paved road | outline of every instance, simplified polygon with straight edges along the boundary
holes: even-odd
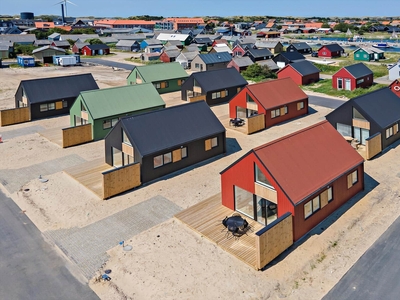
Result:
[[[0,299],[25,300],[44,300],[42,299],[50,300],[55,299],[59,300],[82,299],[99,299],[95,293],[86,285],[79,282],[70,272],[67,268],[68,263],[60,256],[56,252],[49,244],[45,242],[40,232],[29,219],[25,214],[21,213],[19,208],[11,199],[7,197],[0,191],[0,268],[1,272],[0,287]]]
[[[113,67],[118,68],[129,70],[133,70],[135,66],[136,65],[125,63],[121,63],[108,60],[104,59],[91,58],[87,59],[82,59],[81,57],[81,62],[86,63],[90,63],[97,64],[105,66]]]
[[[359,300],[376,299],[395,300],[400,299],[400,287],[399,283],[400,271],[399,265],[400,257],[400,218],[398,218],[388,229],[364,254],[343,277],[338,283],[323,299],[328,300],[344,299]]]
[[[319,96],[309,95],[309,104],[311,104],[326,107],[334,109],[345,103],[345,102],[346,101],[328,97],[323,97]]]

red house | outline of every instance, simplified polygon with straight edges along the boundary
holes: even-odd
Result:
[[[325,57],[330,58],[337,57],[341,57],[341,55],[345,52],[343,48],[339,45],[335,43],[336,44],[329,44],[321,46],[318,50],[318,57]]]
[[[225,39],[219,39],[217,40],[218,39],[214,40],[214,41],[211,46],[212,48],[216,46],[218,44],[224,44],[228,46],[229,46],[229,42]]]
[[[251,150],[237,161],[221,172],[222,205],[239,212],[267,226],[288,213],[292,214],[293,241],[296,241],[312,229],[355,195],[364,189],[364,160],[335,129],[329,122],[324,121],[263,145]]]
[[[89,56],[102,55],[106,55],[110,53],[110,48],[105,44],[95,44],[91,45],[85,45],[81,50],[83,55]]]
[[[393,92],[399,97],[400,97],[400,81],[396,79],[397,80],[395,80],[389,85],[389,89]]]
[[[168,51],[164,51],[160,56],[160,60],[166,63],[172,62],[176,61],[177,56],[178,57],[181,52],[180,50],[166,50]]]
[[[229,103],[229,112],[230,118],[248,118],[254,115],[264,114],[265,118],[265,129],[279,123],[304,115],[308,113],[308,97],[291,78],[282,78],[284,79],[271,80],[255,84],[245,86],[238,94],[234,96]]]
[[[292,63],[287,65],[277,72],[278,80],[283,78],[288,77],[292,78],[295,83],[299,85],[305,85],[320,81],[319,80],[319,72],[321,71],[310,62],[305,60],[300,62]]]
[[[244,49],[240,44],[237,44],[237,45],[233,47],[232,52],[233,54],[232,55],[233,57],[238,56],[243,56],[247,50],[248,49]]]
[[[362,63],[358,63],[353,65],[343,67],[332,76],[332,88],[339,90],[353,90],[357,88],[365,88],[371,86],[373,83],[373,73],[367,66]]]

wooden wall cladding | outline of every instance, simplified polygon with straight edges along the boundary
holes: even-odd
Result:
[[[0,126],[4,126],[16,124],[25,122],[30,121],[30,108],[28,107],[24,107],[22,108],[18,108],[2,110],[0,112]]]
[[[382,150],[381,135],[382,134],[378,133],[366,140],[366,159],[368,160],[370,159],[381,152]]]
[[[137,163],[125,166],[108,171],[102,173],[103,177],[103,199],[107,199],[111,197],[129,190],[141,185],[140,172],[140,163]]]
[[[92,135],[92,124],[87,124],[79,126],[66,128],[62,128],[62,147],[65,148],[81,144],[92,141],[93,140]]]

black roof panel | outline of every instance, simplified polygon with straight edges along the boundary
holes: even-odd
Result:
[[[234,68],[225,68],[227,69],[222,69],[192,73],[191,77],[192,76],[201,87],[204,92],[220,90],[232,87],[236,87],[244,86],[248,84],[241,74]]]

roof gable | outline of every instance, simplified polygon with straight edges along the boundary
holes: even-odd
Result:
[[[206,92],[220,90],[232,87],[239,87],[244,86],[248,84],[241,74],[234,68],[227,68],[225,69],[219,69],[210,71],[196,72],[191,75],[196,81],[198,85],[202,88],[202,90]]]
[[[306,50],[311,49],[310,45],[306,44],[308,43],[302,42],[298,42],[300,43],[293,43],[291,44],[295,49],[300,50]]]
[[[92,75],[93,74],[78,74],[80,75],[75,75],[55,77],[26,80],[21,81],[20,85],[24,88],[25,93],[31,103],[41,103],[53,100],[59,99],[76,97],[83,91],[99,89]]]
[[[188,75],[181,65],[177,62],[173,62],[171,63],[164,63],[142,66],[137,66],[132,72],[136,69],[138,73],[142,76],[143,80],[147,82],[153,82],[165,80],[183,78],[187,78]]]
[[[309,98],[298,85],[290,78],[286,76],[286,78],[265,81],[260,83],[248,85],[246,88],[256,99],[265,109],[270,109],[290,103],[302,100]]]
[[[130,141],[135,145],[141,156],[149,155],[164,150],[186,145],[192,141],[205,138],[225,132],[225,128],[214,114],[205,101],[199,101],[191,103],[175,106],[129,117],[121,119],[122,125]]]
[[[219,52],[217,53],[199,54],[199,58],[206,64],[222,63],[229,62],[231,61],[232,57],[228,52]]]
[[[165,106],[165,104],[161,97],[152,83],[143,83],[145,84],[123,86],[82,92],[80,94],[81,98],[93,119],[97,119],[112,116],[120,115],[125,113],[139,111],[151,108],[157,108],[155,107]]]
[[[304,61],[297,62],[287,65],[282,69],[279,71],[277,72],[283,71],[281,70],[285,69],[289,67],[292,68],[297,71],[297,72],[303,76],[311,75],[312,74],[319,73],[320,71],[314,64],[308,61],[304,60]]]
[[[327,186],[334,180],[364,162],[364,160],[348,143],[336,130],[328,121],[323,121],[314,125],[261,146],[254,149],[256,155],[290,199],[295,204],[299,203],[321,188]]]

